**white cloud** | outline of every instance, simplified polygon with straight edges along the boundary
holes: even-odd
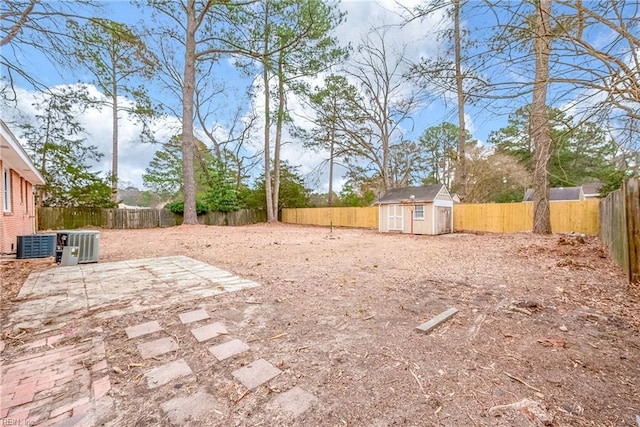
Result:
[[[401,27],[404,13],[418,4],[420,0],[403,1],[402,7],[394,0],[347,0],[337,4],[340,9],[347,12],[346,22],[337,28],[336,35],[340,42],[356,44],[375,26],[387,25],[387,40],[394,51],[400,51],[403,45],[407,44],[407,57],[411,62],[421,57],[433,55],[441,49],[441,42],[437,40],[435,28],[449,25],[443,13],[433,15],[422,21],[418,20]],[[141,126],[124,114],[120,112],[119,141],[119,180],[132,183],[142,189],[142,174],[155,153],[160,147],[148,144],[141,144],[138,139]],[[104,156],[98,164],[92,165],[96,170],[107,174],[111,169],[112,144],[111,139],[111,110],[107,107],[100,109],[90,109],[78,113],[78,118],[85,128],[88,142],[97,146]],[[289,142],[282,147],[282,158],[293,165],[300,166],[300,172],[304,175],[314,176],[319,186],[326,188],[328,165],[321,166],[329,156],[325,151],[314,151],[306,148],[285,131],[283,141]],[[254,104],[252,108],[259,118],[258,125],[251,133],[251,138],[245,147],[249,155],[259,153],[263,148],[263,135],[262,128],[264,109],[263,91],[258,77],[253,81]],[[162,116],[153,125],[158,140],[164,142],[180,132],[180,121],[177,117]],[[289,110],[296,112],[296,122],[307,129],[311,123],[302,118],[309,113],[303,102],[294,96],[288,98]],[[34,92],[20,90],[18,110],[28,117],[36,113],[31,105],[37,96]],[[220,107],[229,110],[244,102],[243,96],[232,96]],[[226,139],[229,125],[222,122],[215,129],[216,135],[222,140]],[[336,169],[335,186],[338,192],[344,169]],[[224,63],[230,70],[235,63],[235,57],[226,57]],[[88,85],[89,90],[96,96],[102,96],[94,86]],[[230,85],[241,78],[229,75],[228,81]],[[324,75],[320,74],[312,82],[323,82]],[[123,97],[118,101],[125,104],[131,101]],[[275,125],[272,129],[272,141],[275,136]],[[203,135],[196,129],[198,136]],[[255,170],[256,175],[261,171]]]
[[[137,188],[142,188],[142,174],[155,153],[156,149],[155,145],[140,142],[139,137],[143,126],[121,111],[119,117],[119,160],[118,164],[120,181],[133,183]],[[90,164],[92,171],[99,172],[104,176],[112,170],[112,116],[111,109],[107,106],[100,108],[77,109],[76,114],[78,122],[82,125],[87,144],[95,145],[103,157],[98,163]],[[42,93],[27,90],[16,87],[17,99],[16,104],[7,104],[3,109],[3,113],[9,121],[19,123],[33,123],[35,116],[39,112],[33,104],[44,99]],[[158,119],[152,127],[160,141],[165,142],[179,131],[179,121],[175,118],[165,116]],[[105,100],[104,96],[92,85],[86,85],[89,95],[99,100]],[[124,105],[132,105],[131,101],[124,97],[119,97],[119,104]],[[73,87],[78,85],[61,85],[53,88]],[[14,128],[14,133],[19,136],[19,129]]]
[[[346,22],[337,28],[336,32],[339,40],[343,43],[350,43],[355,46],[373,28],[386,26],[389,45],[398,48],[407,45],[407,60],[412,61],[417,61],[422,57],[430,57],[436,55],[442,48],[442,43],[438,38],[438,31],[452,27],[451,19],[447,18],[444,10],[438,10],[421,19],[416,19],[406,23],[406,19],[410,16],[412,10],[422,2],[418,0],[407,0],[400,2],[396,0],[348,0],[340,3],[340,9],[347,13]]]
[[[397,61],[399,52],[405,51],[407,62],[417,61],[420,57],[435,55],[441,45],[434,31],[435,27],[450,25],[442,12],[436,13],[422,21],[418,20],[403,26],[404,19],[403,14],[418,4],[419,0],[407,1],[400,7],[395,0],[371,1],[348,0],[339,4],[341,10],[347,12],[346,21],[336,29],[336,37],[343,44],[351,43],[354,47],[375,27],[385,26],[385,40],[390,53],[389,62]],[[303,141],[295,140],[285,128],[282,141],[289,142],[282,146],[281,158],[300,168],[300,173],[308,179],[308,184],[322,192],[328,191],[328,163],[329,153],[325,150],[314,150],[304,147]],[[264,145],[264,91],[261,76],[256,76],[252,84],[253,102],[252,109],[258,118],[251,142],[248,146],[254,153],[261,151]],[[313,113],[298,96],[290,94],[287,99],[288,107],[297,125],[305,129],[310,129],[313,123],[306,117],[313,117]],[[343,175],[347,170],[336,164],[334,172],[334,191],[339,192],[345,181]],[[326,73],[321,73],[307,80],[313,85],[322,85]],[[408,84],[399,92],[407,94],[415,90],[412,84]],[[272,149],[275,136],[275,124],[272,123],[271,144]]]

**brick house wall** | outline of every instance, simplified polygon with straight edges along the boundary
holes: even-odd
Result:
[[[0,253],[5,254],[12,254],[16,252],[17,246],[17,236],[22,235],[35,233],[35,211],[33,189],[33,185],[14,170],[9,168],[0,160],[0,171],[2,179],[0,180],[1,192],[4,201],[5,170],[10,174],[10,206],[8,209],[2,204],[2,220],[0,226]]]
[[[0,254],[15,254],[17,250],[17,236],[36,233],[36,216],[34,192],[34,185],[44,185],[44,179],[35,167],[27,153],[5,123],[0,119]]]

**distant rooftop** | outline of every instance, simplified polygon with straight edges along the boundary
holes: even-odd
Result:
[[[583,200],[584,198],[583,187],[559,187],[557,188],[549,188],[549,201],[566,201]],[[533,201],[533,189],[527,189],[524,197],[523,201]]]
[[[593,183],[585,184],[582,186],[583,192],[585,197],[597,197],[603,185],[601,182],[595,182],[597,183]]]

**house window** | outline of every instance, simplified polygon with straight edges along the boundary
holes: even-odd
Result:
[[[424,209],[424,205],[418,205],[414,206],[414,219],[417,220],[424,220],[425,216]]]
[[[11,212],[11,174],[9,169],[3,168],[3,212]]]

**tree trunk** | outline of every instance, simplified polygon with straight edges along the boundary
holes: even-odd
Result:
[[[276,222],[278,217],[280,177],[280,154],[282,141],[282,129],[284,118],[284,108],[285,100],[284,85],[283,62],[283,53],[281,52],[278,59],[278,106],[276,126],[276,132],[274,148],[274,158],[273,167],[274,171],[273,182],[273,215]]]
[[[334,158],[334,148],[335,130],[335,126],[332,122],[332,127],[330,135],[330,150],[329,169],[329,173],[328,196],[328,206],[331,207],[333,203],[333,180]]]
[[[268,50],[269,27],[268,26],[268,11],[269,1],[267,0],[265,4],[264,29],[265,27],[264,49],[262,58],[263,72],[265,111],[264,144],[264,151],[265,161],[264,166],[266,207],[267,209],[267,222],[272,224],[276,219],[273,215],[273,198],[271,176],[270,147],[270,102],[269,79],[269,59],[267,54]]]
[[[381,169],[382,177],[385,193],[392,188],[391,181],[389,175],[389,158],[390,154],[389,145],[389,136],[387,123],[389,119],[385,115],[383,127],[381,134],[382,150],[382,162]]]
[[[111,72],[112,86],[111,90],[112,104],[112,162],[111,185],[111,199],[113,203],[118,203],[118,125],[118,112],[117,89],[115,62],[112,59],[112,68]]]
[[[462,0],[454,0],[454,40],[455,62],[455,72],[458,108],[458,122],[459,128],[457,164],[454,180],[456,184],[456,189],[462,201],[466,197],[467,189],[466,154],[466,138],[465,115],[465,102],[463,88],[463,77],[461,69],[461,47],[460,24],[460,12]]]
[[[46,123],[45,138],[43,142],[42,155],[41,163],[40,172],[46,180],[47,175],[46,164],[48,152],[48,146],[49,136],[51,125],[51,119],[48,113]],[[48,182],[45,181],[45,185],[39,187],[38,196],[37,206],[39,207],[43,206],[43,202],[47,195],[46,190]]]
[[[184,217],[183,224],[198,224],[196,209],[196,199],[195,195],[196,191],[194,169],[194,146],[193,121],[195,82],[196,43],[195,36],[197,24],[196,19],[195,0],[188,0],[186,11],[187,19],[185,53],[183,96],[182,129],[181,141],[182,145],[184,207]]]
[[[530,131],[535,147],[534,194],[534,215],[533,232],[537,234],[551,234],[548,179],[548,164],[550,157],[551,135],[546,100],[547,90],[549,79],[549,58],[551,46],[550,26],[551,0],[539,0],[536,4],[536,12],[534,50],[535,54],[535,77],[533,91],[533,99],[530,118]]]

